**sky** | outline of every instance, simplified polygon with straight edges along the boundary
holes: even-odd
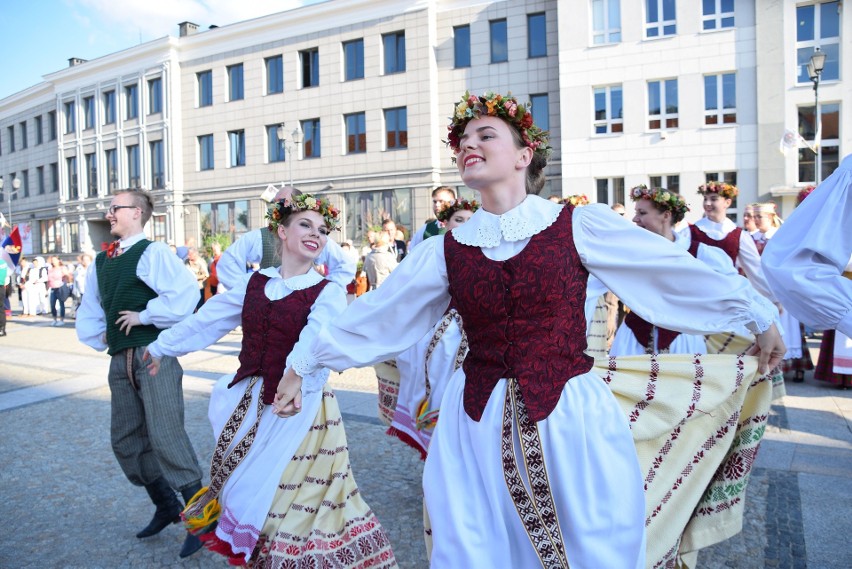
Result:
[[[0,21],[2,25],[0,39],[0,99],[28,88],[43,81],[43,76],[68,67],[68,58],[75,57],[90,60],[168,35],[178,36],[178,22],[192,21],[204,29],[211,25],[222,26],[318,2],[323,0],[0,0]]]

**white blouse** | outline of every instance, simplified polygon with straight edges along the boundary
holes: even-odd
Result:
[[[852,280],[842,276],[842,272],[852,270],[852,167],[852,155],[848,155],[842,162],[839,168],[800,204],[777,231],[765,248],[762,261],[769,283],[786,309],[802,322],[817,329],[836,329],[847,336],[852,336]]]
[[[582,262],[589,271],[648,322],[681,332],[699,334],[729,330],[744,325],[755,333],[767,330],[774,318],[772,303],[753,295],[746,279],[717,273],[665,239],[635,226],[605,206],[598,204],[575,209],[573,213],[573,238]],[[330,326],[319,333],[303,359],[294,360],[294,369],[299,374],[311,372],[321,364],[337,370],[368,365],[394,356],[415,343],[442,317],[450,302],[443,235],[421,242],[378,289],[361,296]],[[480,247],[487,258],[500,261],[513,257],[523,250],[531,238],[555,222],[563,206],[535,196],[528,196],[522,203],[503,215],[494,215],[481,208],[464,224],[452,230],[454,237],[461,243]]]
[[[161,333],[157,340],[148,346],[148,350],[153,357],[172,356],[176,357],[208,347],[240,324],[247,287],[251,275],[246,275],[234,288],[210,298],[199,311],[179,324]],[[320,328],[336,319],[347,305],[344,289],[330,282],[320,294],[311,309],[307,324],[300,334],[297,344],[287,358],[287,366],[291,365],[290,359],[297,353],[298,346],[310,346]],[[259,272],[271,278],[264,287],[265,296],[273,301],[282,299],[297,290],[309,288],[319,283],[324,278],[313,268],[305,274],[283,279],[276,268],[270,267]],[[326,368],[316,367],[312,372],[303,376],[302,390],[306,393],[320,390],[327,379],[329,372]]]

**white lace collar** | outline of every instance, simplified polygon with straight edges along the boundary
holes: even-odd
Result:
[[[721,222],[714,222],[705,216],[696,221],[695,225],[702,228],[706,228],[724,233],[728,233],[737,227],[735,223],[728,218],[726,218]]]
[[[282,278],[279,272],[279,267],[268,267],[260,271],[262,274],[271,278],[269,284],[276,282],[282,284],[291,290],[301,290],[309,288],[321,282],[324,278],[319,272],[312,268],[304,274],[295,276],[285,279]]]
[[[452,230],[453,237],[461,244],[485,248],[496,247],[503,241],[514,242],[527,239],[539,233],[554,223],[562,210],[563,206],[534,195],[528,195],[522,203],[502,215],[496,215],[480,209],[465,223]]]

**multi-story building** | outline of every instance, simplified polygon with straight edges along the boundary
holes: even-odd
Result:
[[[468,196],[444,143],[449,114],[463,92],[507,91],[532,104],[536,123],[550,131],[554,154],[547,171],[546,195],[585,193],[594,201],[625,202],[625,190],[642,182],[681,191],[692,205],[692,219],[702,212],[696,186],[713,177],[736,182],[741,192],[732,216],[752,201],[775,199],[789,212],[797,191],[820,174],[827,176],[850,146],[849,91],[841,80],[852,71],[852,63],[842,57],[842,39],[852,32],[837,0],[709,0],[700,3],[674,0],[489,1],[479,0],[335,0],[203,31],[190,22],[181,23],[177,34],[86,62],[73,59],[69,68],[45,76],[45,82],[0,101],[0,174],[8,182],[27,171],[29,196],[21,190],[13,200],[14,220],[32,223],[34,252],[97,250],[109,237],[102,215],[115,187],[144,187],[153,190],[158,204],[149,236],[178,243],[223,232],[234,238],[262,224],[266,206],[258,197],[269,185],[293,182],[299,189],[327,194],[344,212],[341,238],[359,239],[386,215],[412,230],[431,216],[429,193],[436,185],[449,185]],[[821,161],[807,147],[779,153],[779,141],[787,128],[813,140],[815,114],[822,117]],[[820,112],[814,114],[811,81],[803,70],[816,46],[828,55],[820,86]]]

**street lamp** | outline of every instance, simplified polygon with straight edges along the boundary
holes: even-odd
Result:
[[[285,144],[286,158],[289,163],[289,170],[290,186],[293,187],[292,162],[293,158],[292,153],[293,147],[290,142],[296,145],[296,149],[298,154],[298,146],[304,141],[304,133],[298,123],[296,127],[290,134],[291,138],[287,138],[287,134],[283,122],[276,128],[277,139]]]
[[[815,99],[815,112],[816,132],[820,134],[821,116],[819,105],[818,91],[821,75],[824,67],[826,56],[817,46],[807,65],[807,71],[810,79],[813,83],[813,87]],[[818,139],[816,151],[816,185],[820,184],[822,175],[821,151],[822,145]]]
[[[16,175],[12,182],[12,188],[8,194],[8,222],[10,226],[10,231],[14,228],[12,220],[12,199],[13,195],[16,195],[18,191],[21,186],[21,182]],[[0,176],[0,191],[2,191],[4,186],[4,179]]]

